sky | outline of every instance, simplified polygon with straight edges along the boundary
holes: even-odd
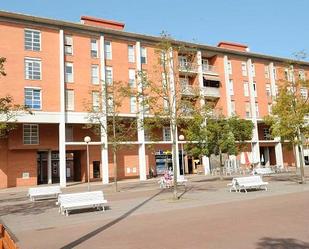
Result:
[[[187,41],[216,46],[219,41],[229,41],[247,44],[252,52],[254,52],[276,56],[292,58],[296,52],[305,51],[309,56],[309,0],[150,0],[43,0],[0,0],[0,10],[15,12],[44,17],[75,22],[79,22],[80,16],[87,15],[124,22],[126,31],[144,34],[159,36],[162,31],[169,33],[173,38]]]

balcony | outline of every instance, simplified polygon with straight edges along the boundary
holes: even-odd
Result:
[[[217,87],[212,87],[206,86],[201,88],[201,92],[202,96],[210,98],[220,98],[220,89]]]
[[[182,85],[181,88],[181,94],[184,95],[188,96],[192,96],[196,95],[196,91],[194,90],[192,86],[188,85]]]
[[[198,72],[198,65],[195,63],[191,63],[187,62],[179,61],[179,72],[186,74],[197,74]]]
[[[218,75],[217,71],[215,66],[206,64],[202,64],[202,70],[203,74]]]

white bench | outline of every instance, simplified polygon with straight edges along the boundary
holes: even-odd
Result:
[[[267,168],[256,168],[253,170],[253,174],[256,175],[268,175],[276,173],[269,167],[265,167]]]
[[[45,187],[41,187],[29,188],[28,193],[28,195],[31,201],[35,201],[35,199],[52,198],[57,198],[59,194],[61,194],[62,193],[60,187],[61,186],[47,186]]]
[[[159,181],[158,182],[159,186],[160,184],[160,188],[168,188],[172,187],[174,182],[173,178],[173,176],[171,180],[167,180],[163,177],[161,177]],[[186,186],[186,185],[188,181],[183,175],[180,175],[177,180],[177,185],[182,185]]]
[[[252,188],[259,189],[263,187],[267,192],[267,188],[266,185],[268,185],[268,182],[264,182],[262,179],[262,177],[258,175],[259,176],[253,176],[243,177],[233,178],[232,183],[231,183],[227,185],[231,186],[230,191],[234,190],[237,192],[241,192],[239,191],[244,190],[247,194],[247,189],[254,189]]]
[[[64,215],[68,216],[70,210],[82,209],[87,208],[98,208],[96,209],[102,208],[103,211],[105,211],[105,207],[104,207],[107,202],[108,201],[104,199],[103,191],[92,191],[88,192],[84,192],[68,194],[62,194],[58,196],[58,200],[57,204],[59,205],[59,213],[66,214]]]

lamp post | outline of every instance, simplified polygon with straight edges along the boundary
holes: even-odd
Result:
[[[91,138],[89,136],[85,136],[87,137],[84,137],[84,142],[86,143],[87,151],[87,177],[88,187],[88,191],[90,191],[90,176],[89,161],[89,142],[91,142]]]
[[[182,158],[182,162],[183,176],[185,175],[184,160],[184,156],[183,143],[181,143]],[[179,138],[180,141],[184,141],[184,135],[180,135]]]

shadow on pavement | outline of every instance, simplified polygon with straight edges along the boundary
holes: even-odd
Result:
[[[255,249],[309,249],[309,243],[303,241],[290,238],[276,238],[264,237],[260,239],[260,240],[257,244],[257,248]]]
[[[88,233],[76,240],[60,248],[63,249],[68,249],[73,248],[91,238],[95,236],[101,232],[109,228],[126,218],[137,210],[151,200],[162,193],[165,190],[160,190],[159,192],[147,199],[138,205],[122,215],[116,219],[110,222],[103,226],[96,229],[91,232]]]

